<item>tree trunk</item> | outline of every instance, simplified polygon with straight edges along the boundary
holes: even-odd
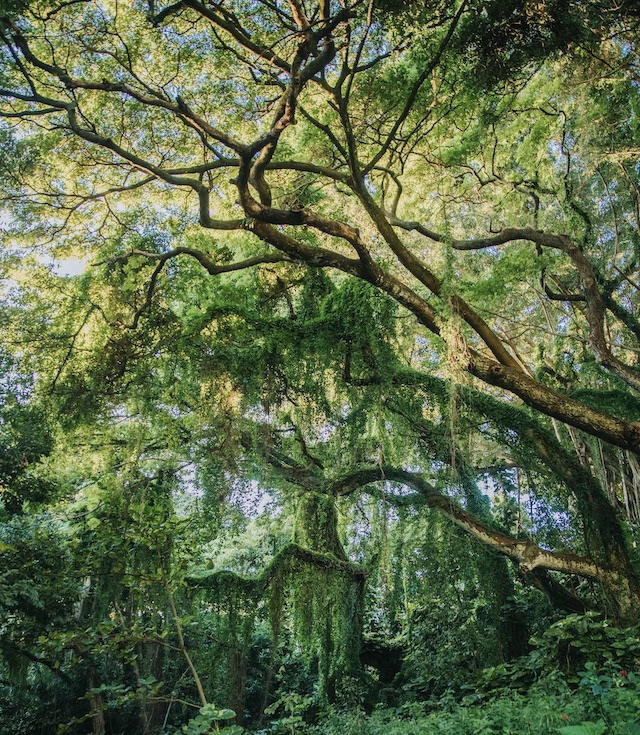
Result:
[[[87,671],[87,679],[88,689],[90,693],[89,698],[89,702],[92,719],[92,727],[93,735],[105,735],[104,703],[101,695],[93,692],[98,686],[98,681],[96,671],[93,663],[89,661]]]

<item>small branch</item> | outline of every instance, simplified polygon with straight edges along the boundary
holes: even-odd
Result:
[[[204,252],[189,247],[178,247],[164,253],[156,253],[134,249],[126,253],[104,261],[100,261],[94,264],[96,266],[126,261],[132,257],[138,256],[151,260],[157,260],[163,263],[182,254],[195,258],[207,271],[211,275],[217,275],[241,270],[262,264],[281,263],[288,263],[292,262],[290,258],[280,254],[269,253],[233,263],[220,265],[216,263]]]
[[[417,98],[419,92],[424,83],[431,75],[444,53],[467,6],[467,0],[463,0],[451,23],[447,32],[434,55],[429,63],[422,72],[414,84],[408,96],[403,109],[398,116],[380,149],[363,170],[364,176],[375,167],[385,154],[395,137],[398,131],[410,113]]]

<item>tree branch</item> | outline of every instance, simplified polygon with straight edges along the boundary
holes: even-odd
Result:
[[[427,506],[438,510],[481,543],[514,561],[525,574],[540,568],[601,580],[612,572],[588,558],[569,553],[556,552],[542,548],[532,541],[515,538],[490,527],[465,510],[454,500],[439,492],[419,474],[390,466],[385,465],[372,468],[365,468],[354,472],[334,483],[332,490],[335,494],[343,494],[352,490],[354,486],[359,487],[372,483],[394,481],[417,490]]]

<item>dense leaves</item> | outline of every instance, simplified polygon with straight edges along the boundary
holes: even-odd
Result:
[[[0,438],[0,609],[0,720],[7,733],[163,733],[348,731],[598,732],[637,731],[640,488],[639,223],[637,9],[632,2],[318,2],[37,0],[0,3],[0,156],[3,242]],[[534,710],[542,724],[524,722]]]

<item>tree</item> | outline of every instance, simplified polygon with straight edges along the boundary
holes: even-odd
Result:
[[[480,541],[510,558],[557,601],[579,606],[548,572],[579,575],[604,586],[612,610],[622,619],[635,617],[640,590],[616,500],[638,495],[632,477],[640,444],[635,356],[640,329],[633,312],[637,301],[637,175],[628,162],[637,121],[636,56],[627,34],[634,15],[619,10],[612,38],[590,37],[565,60],[543,54],[553,13],[531,19],[505,83],[494,88],[468,80],[497,49],[459,56],[483,36],[484,10],[464,1],[445,11],[425,5],[420,33],[366,3],[239,2],[223,3],[182,0],[168,5],[99,2],[35,3],[2,17],[3,67],[0,93],[7,140],[7,200],[16,248],[54,243],[56,252],[92,258],[96,272],[64,285],[65,314],[55,321],[58,340],[48,351],[50,385],[73,405],[144,384],[144,371],[167,384],[189,341],[189,358],[219,369],[210,384],[225,391],[230,414],[240,415],[239,404],[284,409],[267,426],[270,446],[290,414],[298,447],[293,466],[230,427],[237,451],[252,452],[267,465],[338,494],[387,480],[409,487]],[[498,530],[427,481],[435,461],[455,469],[453,484],[465,495],[464,467],[477,482],[478,460],[500,451],[503,468],[513,461],[552,477],[576,498],[587,543],[577,554]],[[373,434],[352,453],[356,460],[337,467],[336,454],[314,463],[312,441],[322,452],[322,441],[295,408],[293,373],[329,427],[347,404],[357,426],[357,401]],[[410,439],[397,449],[398,465],[373,454],[387,427],[410,427]],[[324,376],[304,372],[320,356],[335,392],[318,390]],[[469,453],[455,436],[467,431],[487,444]],[[574,16],[588,29],[590,13],[614,13],[590,4]],[[584,82],[574,93],[560,88],[558,79]],[[551,48],[566,49],[569,41],[559,33]],[[456,411],[463,403],[469,415],[462,421]],[[256,356],[265,372],[251,371]],[[323,282],[317,270],[333,274]]]

